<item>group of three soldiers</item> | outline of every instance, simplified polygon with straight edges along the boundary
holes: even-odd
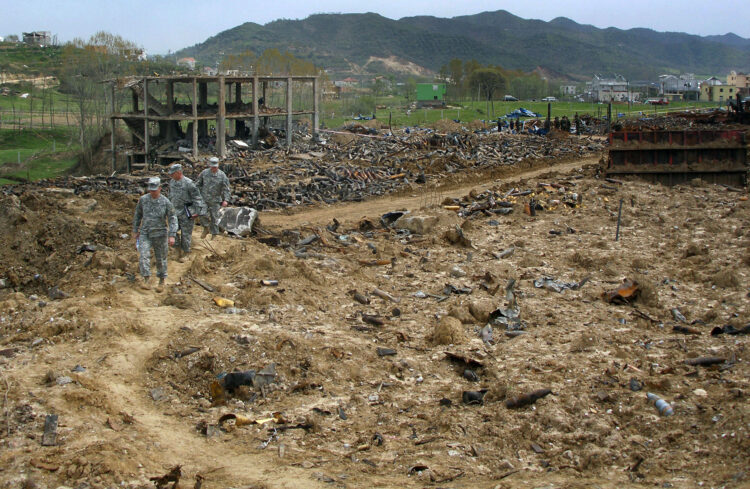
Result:
[[[205,238],[210,231],[213,239],[219,232],[218,224],[220,207],[226,207],[231,197],[228,176],[218,168],[219,164],[218,158],[211,158],[208,168],[203,171],[195,182],[183,175],[181,164],[175,164],[170,167],[169,198],[161,195],[161,180],[157,177],[150,178],[147,185],[148,193],[140,198],[136,206],[133,224],[133,232],[139,254],[139,270],[142,277],[141,288],[150,289],[150,264],[151,248],[154,252],[159,282],[156,290],[162,292],[167,274],[167,247],[178,245],[178,261],[182,263],[190,251],[194,221],[200,217],[204,228],[201,236]],[[179,241],[176,240],[179,230]]]

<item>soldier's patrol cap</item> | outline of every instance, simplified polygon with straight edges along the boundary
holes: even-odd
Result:
[[[159,189],[161,183],[160,178],[156,177],[152,177],[148,179],[147,186],[148,190],[150,191]]]
[[[218,167],[219,165],[219,159],[216,157],[211,157],[209,161],[209,166],[212,167]]]
[[[181,171],[182,171],[182,165],[178,163],[175,163],[169,167],[168,172],[170,175],[176,172]]]

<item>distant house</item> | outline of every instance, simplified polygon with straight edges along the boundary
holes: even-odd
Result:
[[[216,76],[218,71],[214,68],[207,66],[203,66],[202,71],[203,75],[210,76]]]
[[[710,86],[718,86],[723,85],[723,82],[718,78],[714,76],[711,77],[701,82],[701,87],[705,84],[709,85]]]
[[[33,32],[26,32],[22,33],[24,43],[30,45],[38,46],[42,47],[52,45],[52,37],[50,31],[35,31]]]
[[[673,75],[661,75],[659,78],[659,95],[670,100],[697,100],[699,96],[699,83],[691,72],[677,76]]]
[[[443,105],[444,103],[446,91],[446,84],[442,83],[416,83],[416,97],[418,105],[422,106],[435,105]]]
[[[740,93],[746,96],[750,94],[750,75],[740,72],[731,71],[727,78],[727,84],[735,86]]]
[[[338,80],[333,82],[335,92],[337,97],[341,95],[339,94],[352,92],[354,88],[358,85],[358,80],[352,77],[348,77],[342,80]]]
[[[561,95],[566,96],[575,96],[577,91],[576,86],[577,85],[561,85],[560,87],[560,91]]]
[[[355,87],[358,83],[357,79],[350,77],[344,78],[346,79],[335,81],[334,84],[335,86],[341,88],[351,88]]]
[[[195,70],[196,61],[194,58],[190,57],[184,57],[186,58],[181,58],[177,61],[177,65],[180,66],[186,67],[191,70]]]
[[[737,91],[737,87],[729,85],[715,85],[711,84],[706,81],[701,84],[700,101],[713,102],[725,102],[734,98]]]
[[[629,87],[628,81],[621,75],[616,75],[612,78],[606,78],[599,75],[595,75],[591,82],[586,83],[591,87],[590,93],[593,101],[600,102],[625,101],[632,97]]]

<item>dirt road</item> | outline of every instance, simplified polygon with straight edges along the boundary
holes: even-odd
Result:
[[[416,187],[412,191],[406,190],[398,194],[366,200],[362,202],[339,204],[321,207],[296,208],[286,212],[263,212],[261,219],[263,226],[284,228],[305,225],[316,225],[329,224],[334,217],[342,223],[350,223],[358,220],[365,215],[373,216],[400,209],[416,210],[425,207],[439,205],[443,199],[460,197],[475,189],[480,192],[494,185],[517,180],[533,178],[546,173],[566,173],[599,162],[600,156],[586,158],[552,164],[546,162],[527,168],[505,168],[478,175],[466,175],[466,181],[442,182],[437,186],[424,188]]]

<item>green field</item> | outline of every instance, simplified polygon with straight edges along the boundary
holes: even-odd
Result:
[[[450,120],[457,119],[464,123],[479,120],[494,120],[522,107],[546,117],[548,104],[544,102],[524,101],[510,102],[494,101],[494,114],[491,106],[489,116],[486,102],[468,101],[447,104],[445,108],[427,109],[409,109],[409,104],[401,97],[381,97],[376,100],[377,106],[384,107],[374,111],[377,119],[387,124],[390,115],[394,127],[432,124],[441,119]],[[700,108],[718,107],[716,103],[696,102],[673,102],[666,106],[655,106],[644,104],[613,104],[613,119],[620,117],[648,117],[657,114]],[[607,105],[594,103],[561,101],[551,103],[551,118],[567,116],[572,120],[576,112],[580,115],[588,114],[598,117],[606,117]],[[352,121],[352,115],[345,112],[346,105],[344,101],[323,102],[323,109],[321,113],[321,123],[330,128],[339,127]],[[371,113],[363,113],[362,116],[371,116]]]
[[[0,129],[0,184],[16,183],[20,181],[29,180],[33,181],[45,178],[49,178],[61,175],[76,163],[76,155],[79,147],[71,137],[73,133],[67,127],[41,130],[33,129],[16,130],[6,129]]]

